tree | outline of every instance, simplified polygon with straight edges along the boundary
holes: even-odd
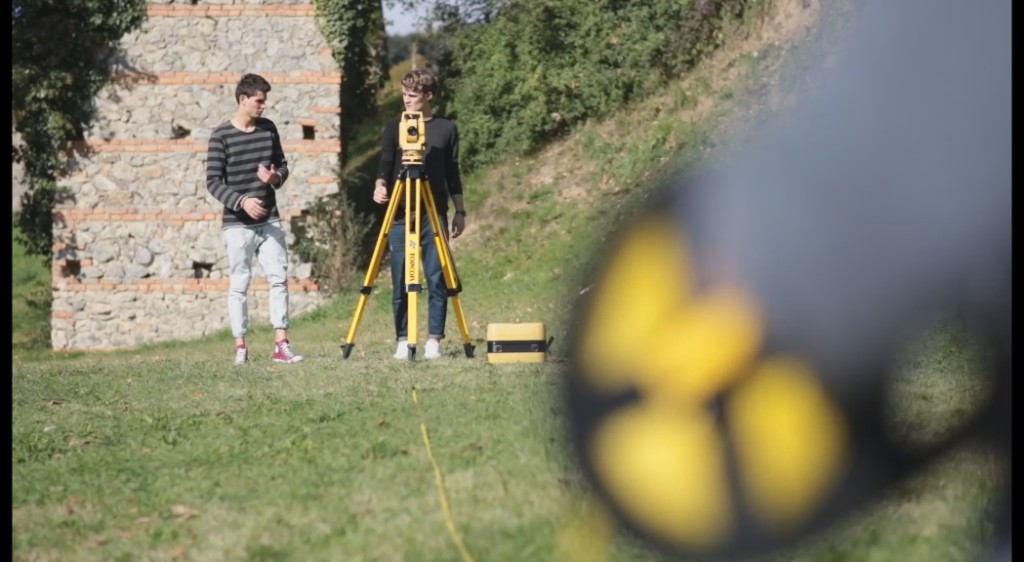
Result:
[[[489,23],[496,17],[501,10],[509,4],[509,0],[385,0],[392,6],[398,6],[406,10],[420,11],[422,7],[426,9],[428,23],[442,25],[455,21],[464,24]]]
[[[443,57],[442,38],[435,33],[429,34],[416,32],[411,34],[387,36],[389,58],[388,62],[392,67],[411,58],[413,44],[415,44],[417,54],[429,61],[435,62]]]
[[[52,251],[52,208],[71,195],[58,189],[57,180],[63,173],[62,155],[71,140],[81,139],[94,113],[93,98],[110,78],[109,65],[122,37],[142,24],[146,17],[146,0],[12,0],[12,114],[15,130],[22,136],[22,144],[12,148],[12,161],[24,164],[28,190],[22,197],[17,220],[21,233],[19,239],[30,254],[44,256],[48,262]]]
[[[459,121],[462,166],[468,171],[487,164],[502,155],[529,153],[587,120],[599,118],[632,101],[641,99],[668,80],[689,68],[716,47],[722,22],[742,15],[746,0],[649,0],[643,3],[630,0],[486,0],[447,0],[452,4],[483,4],[499,10],[490,22],[446,22],[447,59],[434,61],[443,75],[447,90],[441,93],[448,116]]]
[[[341,92],[343,151],[347,148],[347,134],[359,120],[372,117],[375,113],[377,92],[387,78],[387,45],[381,0],[313,0],[321,31],[330,45],[334,59],[339,64],[343,77]],[[348,158],[343,152],[343,163]]]

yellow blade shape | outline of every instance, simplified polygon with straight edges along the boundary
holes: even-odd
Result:
[[[754,372],[751,379],[738,388],[731,397],[727,410],[736,445],[741,477],[753,514],[769,528],[780,533],[792,531],[814,513],[839,477],[847,449],[848,431],[842,414],[806,364],[796,358],[775,356],[767,358]]]
[[[679,405],[684,404],[701,405],[744,374],[757,353],[763,337],[763,330],[753,300],[739,289],[721,287],[699,296],[687,306],[667,319],[652,336],[646,353],[635,362],[635,370],[644,398]]]
[[[654,336],[661,327],[665,319],[683,306],[691,287],[687,250],[666,216],[640,221],[624,238],[602,278],[598,280],[578,354],[584,379],[593,390],[611,393],[627,389],[632,385],[636,364],[643,359]]]
[[[713,420],[701,409],[671,409],[637,401],[612,413],[599,424],[589,440],[587,453],[597,476],[616,505],[640,528],[667,545],[683,549],[709,550],[719,545],[730,533],[732,519],[721,438],[716,431]]]

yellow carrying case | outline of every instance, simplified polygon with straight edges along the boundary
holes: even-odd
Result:
[[[519,362],[540,363],[546,361],[546,354],[549,343],[546,339],[545,327],[543,323],[490,323],[487,327],[487,363],[515,363]]]

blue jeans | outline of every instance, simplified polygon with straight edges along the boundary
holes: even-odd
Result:
[[[428,303],[428,338],[444,339],[447,310],[447,288],[441,266],[433,230],[428,218],[425,214],[421,219],[421,227],[420,238],[422,266],[421,284],[425,285],[429,294]],[[393,308],[396,333],[396,340],[408,339],[408,297],[405,285],[405,271],[404,267],[405,249],[405,221],[395,221],[391,228],[388,236],[393,290]],[[445,231],[443,235],[448,238],[446,215],[439,214],[440,222]]]

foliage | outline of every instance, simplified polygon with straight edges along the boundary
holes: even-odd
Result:
[[[437,20],[442,22],[451,21],[456,19],[467,24],[486,24],[492,21],[505,9],[511,4],[510,0],[437,0],[434,4],[431,14]]]
[[[294,225],[296,241],[294,250],[304,262],[313,263],[313,276],[318,279],[322,291],[328,295],[336,293],[351,283],[360,272],[366,252],[366,244],[372,221],[368,213],[359,208],[355,194],[360,190],[366,191],[373,183],[373,176],[364,170],[354,169],[340,175],[340,187],[339,192],[320,199],[304,212],[305,219],[302,223]]]
[[[392,59],[392,64],[404,60],[401,55],[410,55],[410,44],[415,40],[420,55],[429,61],[428,65],[438,71],[441,76],[441,90],[434,106],[435,112],[442,113],[446,104],[452,97],[452,89],[447,85],[456,72],[452,67],[454,38],[463,28],[489,24],[508,6],[513,3],[509,0],[385,0],[404,9],[424,13],[427,32],[392,38],[388,40],[394,42],[395,55]]]
[[[40,257],[28,254],[19,234],[17,226],[12,226],[12,347],[17,349],[32,350],[50,350],[50,323],[52,299],[50,269]]]
[[[339,193],[319,201],[308,209],[305,223],[296,231],[296,249],[303,260],[313,264],[314,274],[327,292],[334,292],[352,283],[354,274],[362,272],[368,264],[382,220],[385,207],[372,201],[372,190],[380,158],[381,126],[377,120],[363,119],[350,128],[346,137],[351,157],[338,174]],[[389,68],[389,78],[378,92],[376,106],[378,115],[396,115],[401,107],[400,79],[412,68],[412,61],[405,60]],[[418,64],[425,65],[424,57],[418,57]]]
[[[513,0],[487,25],[448,22],[446,31],[451,34],[451,62],[438,64],[447,81],[450,94],[449,115],[459,120],[464,149],[461,160],[468,170],[509,155],[528,153],[584,121],[606,115],[630,101],[643,97],[668,80],[689,68],[717,45],[721,18],[742,16],[744,0],[661,0],[643,3],[618,0],[547,0],[537,1]]]
[[[392,67],[412,58],[412,46],[415,42],[417,54],[429,61],[439,60],[443,55],[443,50],[442,38],[434,33],[421,33],[417,32],[404,35],[392,35],[387,37],[389,60],[389,65]]]
[[[498,16],[503,9],[510,4],[510,0],[386,0],[390,3],[407,10],[426,12],[428,23],[442,23],[450,21],[457,21],[467,24],[488,23]]]
[[[365,178],[364,130],[373,123],[377,114],[377,96],[386,79],[388,48],[380,0],[313,0],[319,27],[343,76],[340,92],[342,162],[338,175],[340,192],[320,199],[304,211],[303,219],[295,222],[295,250],[302,260],[313,264],[313,273],[326,293],[334,292],[351,279],[360,265],[370,220],[354,195],[373,180]]]
[[[615,122],[587,124],[593,139],[567,158],[581,168],[524,189],[514,178],[566,161],[564,152],[504,163],[489,172],[506,183],[471,182],[481,187],[466,193],[472,217],[484,217],[484,202],[509,203],[488,220],[473,218],[466,235],[454,241],[460,274],[468,283],[461,297],[477,349],[475,359],[463,358],[456,333],[450,333],[444,360],[411,364],[390,360],[394,334],[386,281],[372,292],[351,359],[341,360],[339,346],[359,296],[357,287],[344,291],[330,305],[295,320],[290,336],[308,360],[294,365],[274,365],[261,353],[242,370],[230,366],[233,338],[228,330],[197,340],[156,345],[124,352],[27,357],[17,348],[12,361],[12,559],[91,560],[193,559],[200,560],[453,560],[459,557],[447,534],[429,454],[435,458],[444,481],[452,522],[477,560],[505,561],[570,559],[557,556],[564,532],[572,526],[582,486],[565,454],[565,406],[560,400],[566,315],[581,286],[568,281],[584,247],[580,238],[602,238],[608,231],[607,205],[561,201],[565,184],[596,185],[585,169],[601,170],[608,159],[654,162],[652,146],[672,145],[672,138],[656,142],[659,127],[691,127],[677,114],[691,105],[681,90],[661,113],[623,112]],[[880,560],[981,560],[983,540],[991,536],[989,501],[998,490],[1001,466],[988,454],[965,450],[911,481],[848,523],[788,552],[755,559],[765,562]],[[952,333],[929,339],[907,358],[894,397],[895,425],[928,435],[956,422],[986,394],[968,343]],[[555,360],[542,365],[488,365],[481,339],[487,322],[543,321],[555,337]],[[620,535],[608,562],[651,562],[664,559]],[[268,350],[274,334],[270,326],[253,325],[249,344]],[[653,186],[640,167],[624,169],[614,183]],[[734,106],[746,119],[750,106],[741,93],[715,106]],[[689,95],[717,99],[717,91],[687,90]],[[420,429],[429,430],[431,451],[428,455]],[[419,405],[412,403],[410,388],[419,389]],[[621,198],[608,194],[602,204]]]
[[[341,115],[343,162],[347,160],[347,143],[349,131],[361,121],[375,116],[376,96],[386,77],[387,59],[387,47],[382,8],[379,0],[313,0],[321,32],[329,45],[343,76],[340,99],[340,107],[344,108]]]
[[[429,12],[429,32],[386,38],[391,55],[404,54],[413,41],[442,77],[440,97],[434,109],[460,119],[463,169],[467,172],[498,157],[529,152],[576,123],[601,116],[646,93],[669,77],[693,64],[715,44],[721,13],[740,15],[740,0],[697,1],[662,0],[651,5],[608,0],[594,4],[573,0],[547,0],[533,3],[510,0],[401,0],[401,7]],[[364,200],[373,177],[375,161],[351,162],[347,159],[339,180],[343,187],[337,201],[323,201],[310,209],[306,235],[315,237],[299,242],[325,287],[338,287],[366,257],[352,251],[371,251],[366,223],[380,209]],[[343,102],[343,116],[360,115],[362,121],[343,124],[346,150],[380,137],[374,119],[397,94],[383,84],[395,84],[407,62],[395,60],[388,80],[371,81],[372,72],[364,71],[364,81],[346,72],[345,83],[365,86],[361,90],[353,87]],[[332,45],[351,44],[357,31],[368,32],[379,28],[366,24],[358,6],[335,0],[318,4],[319,13],[326,14],[321,26]],[[335,49],[335,59],[353,69],[367,69],[367,40],[352,52]],[[378,86],[376,103],[369,102],[372,84]],[[359,157],[374,158],[366,151],[356,151]],[[351,236],[363,231],[362,244]],[[650,21],[660,22],[652,34]],[[348,41],[337,40],[347,32]],[[350,219],[358,224],[342,225]]]
[[[28,189],[21,199],[22,210],[16,219],[22,231],[19,236],[29,253],[48,257],[52,250],[52,208],[70,195],[58,189],[57,180],[63,172],[61,155],[70,141],[81,138],[93,115],[93,98],[109,79],[108,63],[123,35],[139,27],[146,18],[146,0],[18,0],[16,8],[12,3],[12,113],[15,130],[21,135],[21,144],[12,148],[12,161],[24,164]]]

